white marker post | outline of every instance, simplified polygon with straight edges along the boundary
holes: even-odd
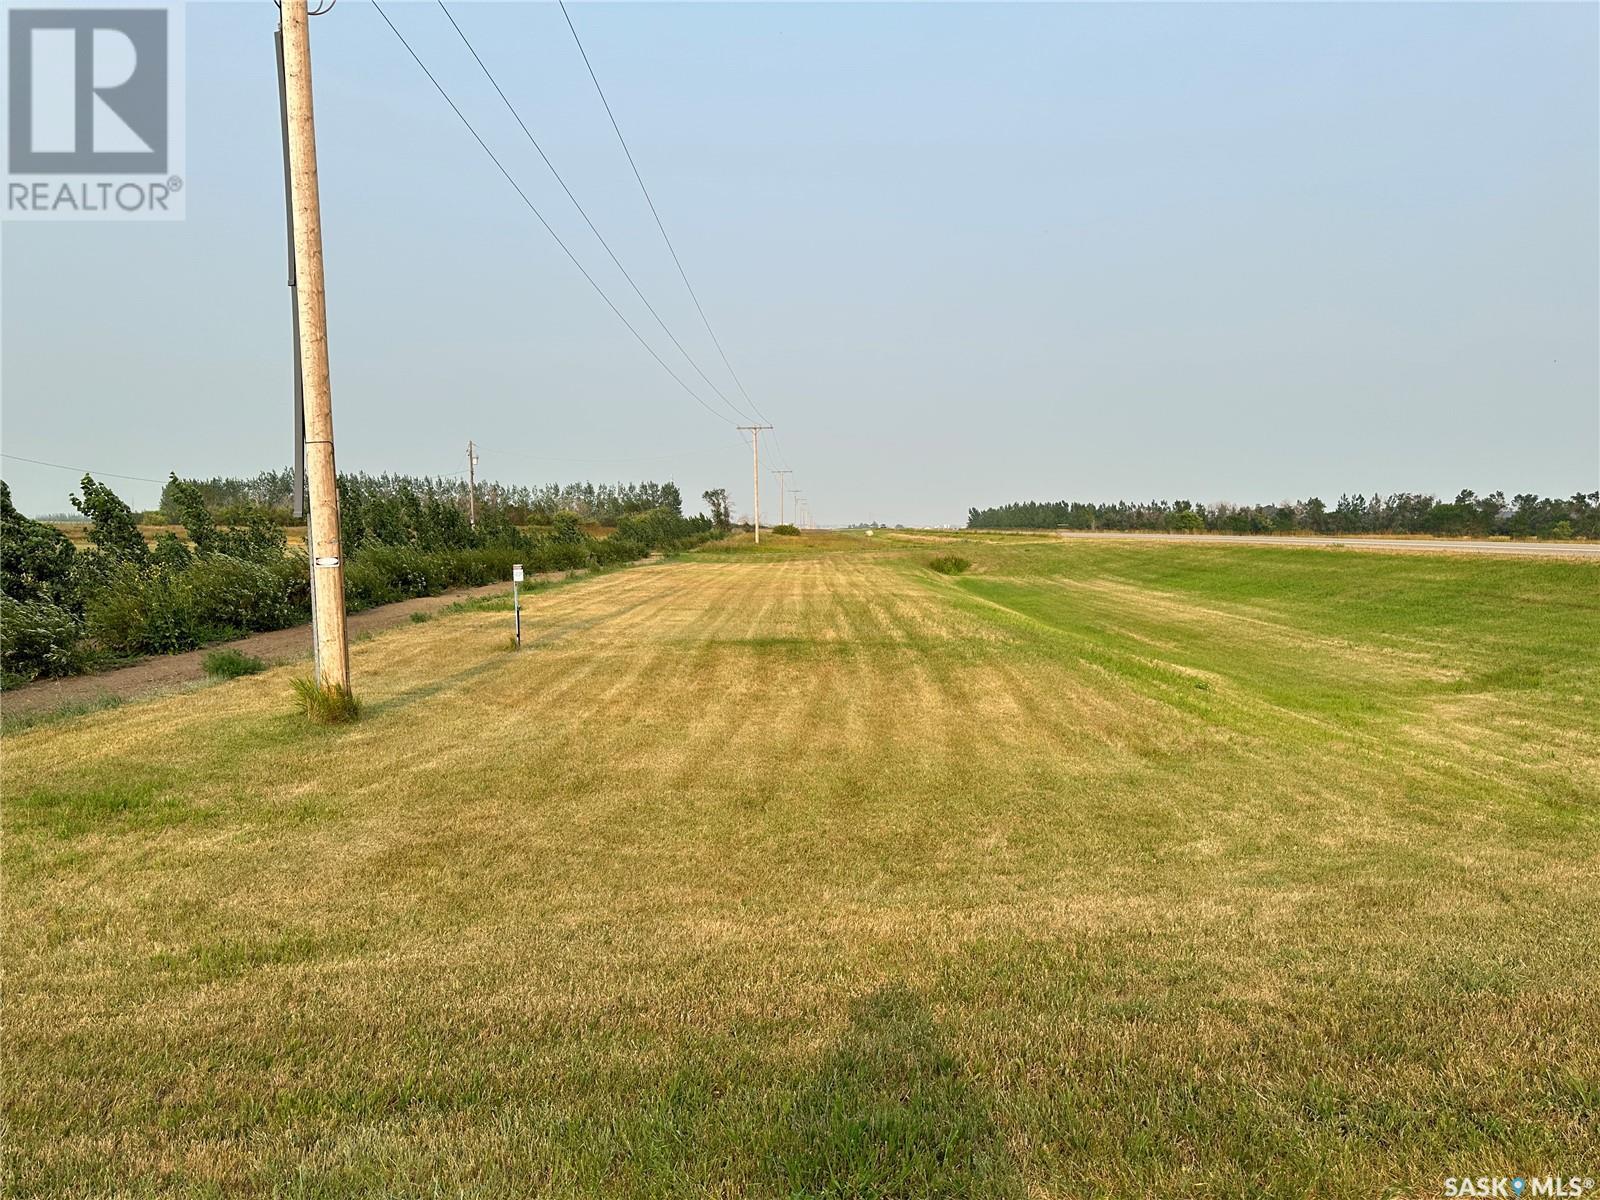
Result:
[[[514,635],[517,648],[521,648],[521,633],[520,612],[519,585],[524,579],[524,572],[522,564],[513,564],[512,571],[514,623]]]

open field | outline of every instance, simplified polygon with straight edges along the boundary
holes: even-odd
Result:
[[[84,549],[93,545],[89,536],[90,523],[86,520],[80,521],[68,521],[56,520],[48,523],[62,532],[77,549]],[[161,535],[171,534],[189,546],[187,531],[182,525],[141,523],[137,527],[145,541],[153,545]],[[303,524],[282,526],[287,545],[304,547],[305,542],[305,532]]]
[[[525,609],[525,651],[506,650],[510,613],[488,606],[385,632],[353,648],[364,719],[349,728],[309,728],[291,710],[288,668],[7,736],[4,756],[7,1195],[803,1197],[1439,1196],[1452,1175],[1600,1174],[1600,563],[977,535],[877,535],[730,543],[541,594]],[[924,564],[947,552],[973,560],[967,574],[938,576]]]
[[[1289,546],[1332,546],[1373,550],[1423,552],[1427,551],[1522,556],[1591,557],[1600,559],[1600,542],[1494,538],[1452,538],[1427,535],[1324,535],[1310,534],[1264,535],[1205,533],[1116,532],[1072,530],[1058,532],[1062,538],[1091,540],[1108,539],[1137,539],[1163,541]]]

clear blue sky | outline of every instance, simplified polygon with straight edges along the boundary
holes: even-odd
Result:
[[[1356,489],[1567,493],[1600,487],[1600,79],[1595,5],[579,5],[572,14],[704,304],[821,521],[960,522],[967,507],[1025,498],[1190,497],[1254,502]],[[665,377],[595,296],[467,135],[369,5],[345,0],[313,26],[336,424],[342,469],[457,472],[469,436],[483,444],[482,474],[507,480],[675,478],[689,497],[722,484],[748,509],[749,451]],[[288,461],[288,321],[270,4],[191,4],[188,13],[188,221],[175,225],[9,225],[3,230],[4,448],[8,453],[136,475],[246,473]],[[554,5],[467,3],[453,9],[604,233],[708,373],[724,381]],[[432,4],[395,4],[389,10],[587,266],[669,358],[671,354]],[[7,459],[4,472],[26,512],[65,509],[73,475]],[[156,485],[118,483],[133,503],[153,504]]]

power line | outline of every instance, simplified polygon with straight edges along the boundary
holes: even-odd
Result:
[[[438,5],[531,144],[613,262],[664,333],[691,367],[740,420],[751,420],[749,414],[739,409],[703,370],[668,326],[615,253],[547,155],[478,52],[442,0],[437,0]]]
[[[557,234],[445,89],[376,1],[371,4],[475,140],[517,193],[519,197],[590,285],[645,350],[678,385],[686,393],[716,418],[729,424],[736,424],[714,409],[670,367],[621,311]]]
[[[0,453],[0,457],[68,471],[76,473],[135,481],[150,482],[164,485],[168,480],[91,469],[44,461],[9,453]]]
[[[763,422],[770,423],[769,419],[754,402],[734,369],[697,296],[639,170],[570,16],[564,0],[557,0],[563,15],[622,149],[664,241],[698,313],[721,359],[742,396]]]

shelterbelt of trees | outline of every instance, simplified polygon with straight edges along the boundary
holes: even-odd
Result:
[[[487,481],[477,484],[477,503],[480,514],[493,511],[515,525],[549,525],[561,511],[574,513],[581,521],[611,526],[624,517],[658,509],[681,511],[682,497],[675,483],[636,482],[511,485]],[[282,525],[299,524],[303,519],[292,516],[292,474],[288,468],[264,471],[253,477],[221,477],[168,481],[150,523],[180,524],[184,497],[193,489],[220,524],[235,524],[262,514]],[[429,496],[467,511],[468,481],[458,477],[426,477],[392,474],[353,474],[340,476],[341,501],[346,504],[351,495],[376,497]]]
[[[1399,493],[1386,496],[1342,495],[1332,508],[1316,497],[1270,505],[1205,504],[1188,500],[1102,503],[1066,501],[1013,503],[987,509],[970,508],[967,527],[974,529],[1052,528],[1129,531],[1208,531],[1242,533],[1306,532],[1336,534],[1377,533],[1564,538],[1600,538],[1600,492],[1578,493],[1564,500],[1520,493],[1509,500],[1499,491],[1482,496],[1464,489],[1450,502],[1425,494]]]
[[[309,569],[304,551],[289,553],[277,510],[237,501],[224,480],[203,484],[171,477],[162,494],[163,516],[184,529],[184,538],[167,531],[147,542],[138,515],[108,487],[86,474],[72,504],[87,519],[89,548],[78,551],[60,530],[16,511],[6,484],[0,483],[0,677],[6,687],[43,675],[76,674],[137,655],[182,651],[242,634],[283,628],[309,621]],[[677,487],[669,483],[520,490],[519,495],[582,501],[588,511],[557,509],[531,531],[516,519],[544,511],[507,498],[510,488],[479,495],[477,527],[469,523],[466,492],[404,477],[354,475],[339,477],[347,605],[352,611],[405,598],[509,579],[513,561],[535,571],[587,568],[636,560],[658,550],[682,549],[728,531],[726,518],[683,515]],[[591,538],[581,521],[600,517],[614,528],[609,537]],[[207,502],[208,487],[225,502],[220,513]]]

